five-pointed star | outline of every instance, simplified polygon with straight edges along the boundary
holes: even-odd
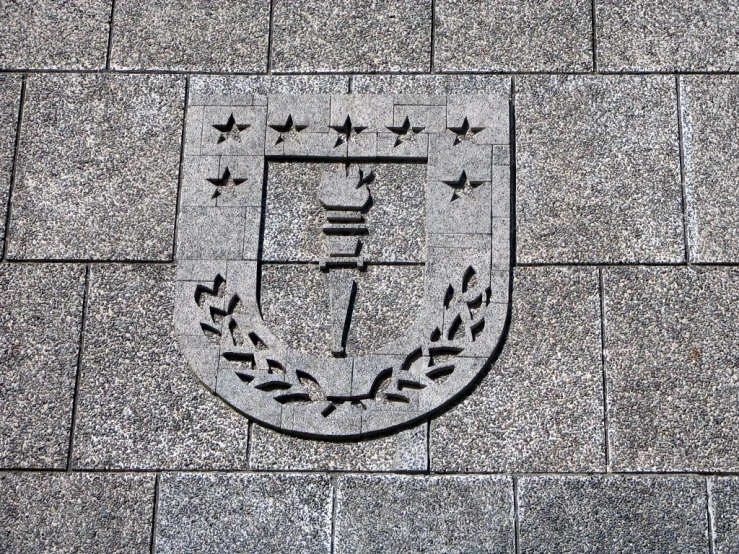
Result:
[[[476,134],[480,132],[486,128],[484,127],[471,127],[468,121],[468,117],[465,117],[461,126],[459,127],[448,127],[448,130],[452,131],[456,136],[454,143],[455,146],[464,140],[469,140]]]
[[[415,138],[416,135],[425,129],[425,127],[417,127],[411,126],[408,115],[406,117],[403,124],[398,127],[385,127],[389,130],[397,135],[396,141],[393,147],[397,147],[405,141],[412,142]]]
[[[216,142],[219,144],[229,139],[229,138],[236,141],[240,141],[240,132],[245,130],[250,127],[250,124],[237,124],[233,114],[231,114],[226,123],[222,125],[213,125],[214,128],[222,134],[220,136]]]
[[[339,126],[329,126],[332,130],[336,131],[339,135],[334,146],[338,146],[350,140],[352,135],[357,135],[366,129],[366,126],[353,126],[350,116],[347,116],[344,123]]]
[[[472,190],[485,183],[481,181],[470,180],[467,176],[465,170],[463,170],[460,175],[459,179],[451,181],[441,181],[445,184],[449,186],[453,189],[451,199],[450,197],[450,202],[458,199],[462,196],[471,196]]]
[[[293,121],[291,114],[289,114],[284,125],[269,125],[269,127],[280,133],[275,144],[278,144],[296,136],[300,132],[307,128],[309,125],[296,125]]]
[[[219,178],[208,178],[207,181],[216,186],[216,188],[211,198],[216,198],[221,195],[221,189],[231,189],[245,182],[248,179],[241,179],[233,178],[228,167],[226,167],[221,177]]]

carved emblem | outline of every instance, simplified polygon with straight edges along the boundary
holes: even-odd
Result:
[[[177,249],[177,296],[174,318],[180,346],[196,376],[220,398],[245,415],[275,429],[306,436],[357,437],[397,428],[430,416],[470,388],[499,348],[509,308],[510,235],[508,97],[491,95],[277,95],[199,98],[189,103]]]

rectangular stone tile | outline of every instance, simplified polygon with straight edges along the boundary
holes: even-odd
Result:
[[[685,184],[687,201],[688,235],[691,261],[714,263],[720,262],[739,263],[739,159],[739,76],[706,77],[681,77],[681,99],[685,160]]]
[[[62,2],[55,0],[16,0],[0,4],[0,20],[3,24],[0,28],[0,69],[101,69],[105,67],[106,61],[111,9],[111,0],[69,0]]]
[[[16,259],[108,259],[169,260],[172,254],[184,94],[184,78],[179,76],[131,75],[56,74],[52,75],[31,75],[28,80],[10,230],[9,257]]]
[[[394,2],[390,0],[342,0],[330,3],[310,0],[279,0],[274,3],[274,23],[272,53],[273,67],[277,72],[334,71],[426,71],[430,68],[432,0],[413,0],[406,2]]]
[[[647,262],[680,262],[684,259],[683,228],[675,80],[670,77],[616,76],[580,76],[558,77],[521,77],[517,81],[517,249],[519,262],[567,262],[590,263]]]
[[[514,552],[513,491],[511,478],[487,476],[483,477],[461,476],[448,477],[406,476],[346,476],[340,478],[336,496],[335,549],[336,554],[362,553],[369,554],[392,552],[457,553],[473,554]]]
[[[599,292],[597,271],[591,269],[525,268],[514,272],[512,318],[506,342],[499,358],[482,381],[465,400],[432,422],[431,437],[431,469],[438,472],[565,471],[596,471],[605,468],[603,419]]]
[[[361,93],[409,95],[478,94],[493,94],[507,99],[511,91],[511,81],[509,77],[485,75],[358,75],[353,78],[352,93]]]
[[[456,0],[438,0],[436,4],[435,49],[435,66],[441,70],[463,71],[478,70],[507,71],[587,71],[592,69],[592,39],[591,2],[587,0],[526,0],[514,2],[499,0],[468,2]]]
[[[739,478],[735,477],[717,478],[708,478],[708,491],[709,511],[711,519],[713,548],[712,553],[717,554],[735,554],[739,545]]]
[[[7,553],[41,552],[107,554],[149,554],[154,498],[155,480],[153,475],[63,473],[5,473],[0,475],[0,542],[0,551]]]
[[[78,352],[82,318],[85,272],[83,266],[51,265],[17,265],[3,264],[0,268],[0,385],[0,467],[65,468],[67,460]]]
[[[656,2],[649,0],[637,0],[626,2],[619,0],[597,0],[595,4],[597,27],[597,64],[599,70],[614,71],[736,71],[739,67],[739,6],[734,2],[716,2],[709,0],[696,0],[689,2],[678,0]]]
[[[175,70],[186,71],[225,72],[265,72],[267,68],[267,53],[269,29],[270,0],[257,0],[214,2],[204,2],[193,0],[159,0],[144,2],[136,0],[121,0],[116,2],[111,64],[116,69]]]
[[[252,426],[250,450],[250,469],[257,470],[385,471],[425,471],[427,467],[426,434],[428,426],[424,423],[411,429],[401,431],[388,436],[368,440],[347,442],[336,442],[301,439],[272,431],[257,425]]]
[[[298,552],[306,554],[328,554],[331,550],[331,535],[332,489],[329,477],[324,475],[256,474],[164,474],[161,480],[156,533],[156,550],[158,554],[246,552]]]
[[[696,554],[709,552],[706,507],[705,481],[700,478],[686,477],[521,477],[518,482],[519,549],[526,554],[560,552],[601,552],[669,554],[685,553]]]
[[[129,266],[107,265],[92,267],[91,284],[75,440],[74,467],[95,468],[161,468],[165,469],[206,468],[225,469],[246,467],[248,429],[247,420],[210,394],[188,367],[176,343],[173,322],[175,268],[166,266]]]
[[[739,471],[739,377],[737,363],[737,345],[739,341],[739,268],[690,269],[674,268],[625,268],[604,270],[610,459],[613,471]]]
[[[9,76],[0,76],[0,243],[3,243],[5,235],[6,213],[7,209],[15,147],[21,87],[21,76],[7,75]],[[5,244],[0,249],[1,254]]]

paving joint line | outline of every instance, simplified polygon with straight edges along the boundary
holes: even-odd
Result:
[[[606,471],[610,470],[609,420],[608,413],[608,390],[607,386],[606,353],[606,337],[605,332],[606,328],[605,321],[606,314],[605,309],[605,290],[604,283],[603,268],[598,268],[600,320],[601,363],[602,377],[603,422],[604,428],[604,443],[605,465]]]
[[[14,149],[9,187],[8,198],[5,215],[6,215],[3,243],[2,262],[8,261],[8,251],[10,244],[10,234],[12,211],[12,205],[17,175],[18,164],[20,155],[20,145],[27,84],[27,76],[23,75],[21,82],[21,86],[18,113],[18,118],[16,126],[16,133],[14,145]]]
[[[591,14],[592,36],[592,42],[591,46],[592,50],[592,59],[593,73],[597,72],[597,34],[596,3],[597,0],[591,0]]]
[[[687,193],[684,137],[684,130],[682,108],[682,89],[679,75],[675,75],[676,91],[676,102],[678,133],[679,159],[680,180],[681,185],[683,226],[684,252],[686,264],[691,265],[689,241],[688,206],[687,201],[688,197]]]
[[[514,543],[514,550],[515,554],[519,554],[520,550],[520,525],[519,516],[518,493],[518,478],[514,476],[512,479],[512,487],[514,518],[514,537],[513,535]]]
[[[430,46],[430,74],[436,74],[435,61],[435,46],[436,10],[436,0],[431,0],[431,23]]]
[[[180,153],[178,166],[177,192],[176,196],[174,224],[173,229],[172,254],[172,260],[176,260],[176,256],[178,233],[178,226],[182,200],[181,196],[183,177],[183,173],[186,139],[186,133],[189,101],[190,77],[188,76],[185,82],[184,102],[182,122]]]
[[[708,537],[709,554],[714,554],[715,550],[715,539],[713,531],[713,525],[712,492],[711,479],[707,477],[705,480],[706,490],[707,523]]]
[[[116,0],[112,0],[111,3],[108,38],[106,56],[106,62],[105,67],[106,71],[110,71],[111,69],[112,48],[113,42],[113,31],[114,27],[115,7]]]
[[[510,223],[510,258],[509,281],[512,287],[513,279],[513,271],[517,264],[517,245],[516,241],[517,215],[517,149],[516,142],[517,138],[516,129],[516,77],[512,75],[509,104],[509,147],[510,181],[509,185],[510,193],[510,207],[509,211]]]
[[[161,474],[157,473],[155,476],[155,481],[154,498],[152,514],[152,521],[150,541],[150,554],[155,554],[156,546],[156,535],[157,525],[158,509],[160,493]]]
[[[429,418],[426,422],[426,473],[430,475],[432,467],[431,462],[431,419]]]

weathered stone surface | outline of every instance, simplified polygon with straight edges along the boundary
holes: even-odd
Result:
[[[184,92],[184,77],[145,75],[58,75],[30,75],[28,82],[10,231],[9,256],[16,259],[72,259],[171,260],[172,252]]]
[[[156,537],[156,552],[163,554],[178,554],[186,551],[208,553],[239,552],[297,552],[309,554],[328,554],[331,549],[331,485],[329,476],[270,474],[261,475],[235,474],[166,474],[161,478]]]
[[[196,75],[191,78],[189,92],[188,105],[216,105],[233,106],[239,97],[242,105],[267,105],[266,96],[270,94],[305,94],[344,93],[348,92],[349,78],[344,76],[320,76],[306,75],[284,76],[204,76]]]
[[[604,446],[598,280],[598,273],[591,269],[528,268],[516,270],[514,276],[511,327],[501,356],[474,392],[459,405],[432,421],[430,453],[432,471],[595,471],[605,467]]]
[[[19,0],[0,4],[0,18],[4,23],[0,29],[0,69],[100,69],[105,68],[111,10],[111,0],[70,0],[62,2],[51,0]]]
[[[705,481],[699,478],[681,477],[521,477],[518,482],[520,552],[533,553],[567,552],[672,553],[708,553]]]
[[[707,0],[687,2],[676,0],[655,3],[648,0],[625,2],[617,0],[601,0],[596,3],[598,69],[610,71],[736,71],[739,67],[739,37],[736,32],[739,21],[739,6],[734,2],[714,2]]]
[[[690,269],[682,268],[617,268],[604,270],[610,458],[613,471],[736,471],[739,467],[739,391],[736,357],[739,340],[739,270],[735,268]]]
[[[139,2],[135,0],[116,1],[115,20],[111,60],[112,66],[118,69],[174,70],[189,71],[236,72],[266,72],[270,5],[269,0],[255,0],[213,3],[196,0],[159,0],[152,2]]]
[[[586,76],[552,77],[523,77],[517,80],[517,249],[519,262],[678,262],[684,259],[683,228],[675,83],[671,77],[615,76]]]
[[[56,265],[13,265],[3,264],[0,268],[0,369],[2,384],[0,391],[0,467],[66,468],[82,314],[85,269],[80,266]]]
[[[451,94],[492,94],[506,98],[511,94],[511,81],[509,77],[484,75],[358,75],[353,78],[352,93],[390,94],[403,95],[410,101],[421,96]]]
[[[149,552],[155,486],[154,475],[94,474],[0,473],[0,528],[4,529],[0,536],[0,551],[8,553],[36,552],[110,554],[144,554]]]
[[[211,396],[187,367],[175,341],[172,317],[174,306],[174,268],[143,266],[93,266],[75,441],[75,466],[89,468],[246,468],[247,421]]]
[[[587,71],[592,69],[592,41],[591,2],[584,0],[528,0],[516,2],[497,0],[485,0],[481,2],[466,2],[462,0],[440,0],[436,3],[435,50],[435,66],[441,70],[463,71],[478,70],[509,71]]]
[[[716,554],[730,554],[736,551],[736,547],[739,543],[739,478],[733,477],[717,478],[708,479],[709,512],[711,517],[713,548],[712,552]]]
[[[335,553],[340,554],[358,553],[413,552],[438,553],[510,553],[514,552],[513,491],[511,479],[506,477],[466,477],[345,476],[340,478],[337,492]]]
[[[0,76],[0,243],[3,243],[5,236],[6,212],[7,208],[15,146],[21,86],[21,76]],[[5,246],[0,247],[0,254]]]
[[[279,72],[332,71],[427,71],[430,63],[432,0],[417,0],[401,3],[384,0],[343,0],[331,4],[313,0],[277,1],[274,7],[273,68]]]
[[[739,263],[739,170],[739,142],[736,137],[739,126],[739,77],[713,77],[682,77],[682,108],[685,157],[685,178],[687,202],[689,248],[691,261],[713,263],[720,262]]]

